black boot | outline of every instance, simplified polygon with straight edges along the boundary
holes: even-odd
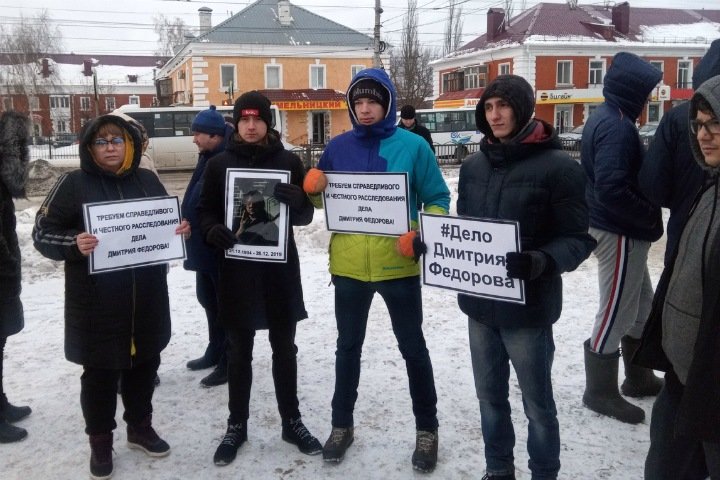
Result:
[[[583,398],[583,404],[588,408],[600,414],[615,418],[625,423],[634,424],[643,422],[645,415],[644,410],[628,402],[620,395],[617,384],[618,378],[619,352],[612,354],[601,354],[592,351],[589,346],[589,339],[584,342],[584,355],[586,379],[586,386]]]
[[[639,347],[641,342],[640,339],[635,339],[626,335],[621,338],[621,342],[622,356],[625,369],[625,379],[621,386],[621,390],[624,395],[631,397],[635,397],[656,396],[662,388],[664,382],[654,374],[653,370],[635,365],[631,363],[632,358]]]
[[[32,411],[29,406],[14,406],[10,404],[5,393],[0,396],[0,409],[6,421],[10,423],[14,423],[30,415]]]
[[[226,466],[233,462],[241,445],[247,441],[247,423],[245,422],[234,424],[229,422],[226,433],[223,438],[214,455],[213,462],[218,466]]]
[[[5,420],[0,412],[0,443],[12,443],[17,442],[26,438],[28,434],[26,430],[22,428],[12,425]]]
[[[90,467],[91,478],[99,480],[111,478],[113,473],[112,447],[113,443],[113,434],[111,433],[95,434],[89,436],[89,440],[91,448]]]
[[[152,426],[152,416],[148,415],[141,422],[134,424],[127,423],[127,444],[129,448],[141,450],[151,457],[163,457],[169,455],[170,451],[170,447],[157,433]]]
[[[287,442],[296,445],[301,452],[307,455],[316,455],[322,453],[322,446],[316,437],[313,436],[307,429],[299,416],[295,419],[282,420],[282,439]]]
[[[209,368],[213,367],[218,364],[219,356],[220,356],[215,350],[212,345],[208,345],[205,352],[203,356],[193,360],[188,361],[186,365],[188,369],[195,371]]]
[[[227,383],[228,379],[227,370],[227,361],[221,361],[210,374],[203,378],[200,382],[202,387],[209,388],[216,386],[222,385]]]
[[[437,429],[432,431],[417,430],[416,435],[416,447],[412,456],[412,464],[414,469],[426,473],[432,472],[437,464],[438,444],[438,434]]]

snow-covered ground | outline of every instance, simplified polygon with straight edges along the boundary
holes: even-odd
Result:
[[[162,354],[161,383],[154,396],[154,425],[173,448],[170,457],[155,460],[127,448],[121,404],[118,408],[114,462],[116,479],[204,479],[227,478],[256,479],[405,479],[410,478],[479,479],[485,470],[478,404],[475,398],[467,336],[467,319],[458,309],[454,293],[424,286],[425,333],[435,370],[440,426],[439,462],[434,474],[426,475],[411,470],[410,458],[414,445],[414,427],[403,360],[398,351],[384,303],[376,299],[372,308],[364,350],[356,418],[355,442],[340,465],[325,464],[320,457],[303,456],[291,445],[282,441],[270,368],[270,350],[266,334],[260,332],[256,339],[249,439],[232,465],[220,468],[213,465],[211,457],[224,432],[227,413],[227,387],[201,388],[198,381],[210,371],[190,372],[184,364],[204,351],[207,339],[205,316],[195,298],[194,275],[177,262],[171,265],[169,280],[173,325],[171,344]],[[63,350],[63,265],[41,257],[33,248],[29,232],[41,198],[18,202],[18,232],[22,246],[26,329],[9,338],[5,353],[5,390],[15,404],[30,404],[34,414],[18,424],[30,432],[24,442],[0,446],[0,476],[3,480],[88,478],[89,448],[79,404],[80,367],[65,360]],[[583,342],[589,335],[597,301],[596,261],[592,257],[565,278],[563,317],[554,326],[556,350],[553,378],[561,432],[561,479],[641,479],[649,440],[649,421],[633,426],[597,415],[582,407],[581,398],[584,386]],[[298,325],[300,411],[308,428],[324,443],[330,430],[330,403],[334,381],[335,322],[333,312],[333,292],[327,271],[327,234],[322,213],[318,211],[312,224],[295,230],[301,259],[304,294],[309,317]],[[515,377],[511,378],[511,399],[517,438],[515,453],[518,480],[530,479],[526,454],[527,425]],[[662,268],[663,240],[652,247],[649,262],[653,279],[657,282]],[[447,170],[444,174],[453,194],[453,211],[457,188],[457,170]],[[649,417],[653,399],[636,400]],[[184,180],[167,187],[180,196]]]

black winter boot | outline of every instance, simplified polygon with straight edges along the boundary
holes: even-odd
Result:
[[[438,434],[437,430],[429,431],[417,430],[416,435],[416,447],[412,456],[412,464],[414,469],[426,473],[432,472],[437,464],[438,444]]]
[[[91,446],[90,469],[91,478],[99,480],[110,479],[113,473],[113,463],[112,456],[113,434],[112,433],[94,434],[89,436],[90,446]]]
[[[663,385],[663,380],[655,375],[652,369],[650,369],[632,364],[632,358],[639,347],[641,342],[641,339],[635,339],[626,335],[621,338],[621,342],[622,356],[625,369],[625,379],[621,386],[621,390],[624,395],[631,397],[657,396]]]
[[[152,426],[152,416],[150,414],[137,424],[127,424],[127,444],[129,448],[138,449],[144,452],[149,456],[154,457],[163,457],[169,455],[170,451],[170,446],[161,438],[158,435]]]
[[[0,443],[12,443],[17,442],[26,438],[28,434],[26,430],[22,428],[12,425],[2,418],[2,416],[0,413]]]
[[[583,404],[588,408],[600,414],[614,418],[624,423],[635,424],[643,422],[645,415],[644,410],[628,402],[620,395],[617,384],[618,378],[619,352],[612,354],[602,354],[594,352],[590,349],[589,339],[584,342],[584,355],[586,379],[586,387],[583,397]]]
[[[316,455],[322,453],[322,446],[317,438],[312,435],[307,429],[299,416],[295,419],[283,420],[282,425],[282,439],[297,446],[300,451],[307,455]]]
[[[29,406],[14,406],[10,404],[5,393],[0,396],[0,409],[5,419],[9,423],[14,423],[30,415],[32,411]]]
[[[208,345],[204,354],[204,355],[194,360],[188,361],[186,365],[188,369],[195,371],[209,368],[213,367],[218,364],[219,356],[220,356],[211,345]]]
[[[213,462],[218,466],[226,466],[233,462],[241,445],[247,441],[247,422],[233,424],[229,422],[226,433],[223,438],[214,455]]]
[[[228,383],[227,365],[226,361],[221,360],[213,370],[212,372],[205,377],[200,381],[201,386],[205,388],[209,388],[222,385]]]

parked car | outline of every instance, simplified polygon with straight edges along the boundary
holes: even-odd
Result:
[[[582,132],[585,124],[580,124],[582,125],[577,126],[571,130],[558,135],[559,139],[564,143],[569,141],[580,142],[582,136]]]
[[[656,130],[658,126],[658,122],[648,122],[640,127],[638,131],[641,138],[646,142],[654,137]]]

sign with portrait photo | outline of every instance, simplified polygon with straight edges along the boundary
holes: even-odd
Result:
[[[91,203],[83,204],[84,223],[87,231],[98,239],[98,244],[89,257],[89,273],[94,274],[135,267],[152,265],[186,258],[184,240],[174,232],[181,223],[178,197],[152,197],[142,199]]]
[[[236,244],[225,252],[226,258],[234,258],[255,261],[287,263],[287,244],[289,224],[288,205],[277,201],[273,195],[275,186],[280,183],[289,183],[291,172],[278,170],[236,169],[228,169],[226,174],[225,197],[225,224],[235,234]]]

